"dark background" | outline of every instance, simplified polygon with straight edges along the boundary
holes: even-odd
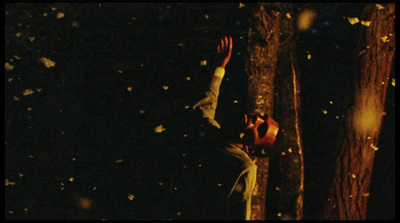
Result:
[[[236,127],[235,121],[246,106],[246,76],[244,65],[247,40],[249,4],[239,7],[239,3],[48,3],[40,4],[8,3],[5,7],[5,60],[15,67],[5,73],[5,179],[16,184],[5,186],[5,219],[189,219],[210,218],[214,214],[234,217],[236,209],[221,202],[229,187],[231,168],[228,160],[223,160],[217,155],[195,144],[190,135],[193,117],[192,105],[202,97],[215,68],[216,47],[221,36],[232,35],[234,40],[234,52],[223,83],[216,118],[222,126],[232,129]],[[328,3],[324,4],[297,4],[294,11],[312,9],[318,14],[311,28],[304,32],[297,32],[295,38],[301,72],[302,127],[305,169],[304,219],[322,219],[323,200],[329,175],[328,167],[332,162],[338,129],[353,74],[353,57],[361,24],[351,25],[346,17],[359,17],[364,4]],[[394,219],[394,154],[395,86],[389,85],[384,119],[373,169],[369,201],[368,219]],[[38,60],[42,56],[56,62],[55,67],[47,68]],[[80,208],[79,202],[86,199],[93,202],[89,209]],[[32,89],[35,93],[25,96],[21,95],[25,89]],[[160,133],[154,131],[159,125],[166,129]],[[62,19],[55,18],[58,12],[66,13]],[[128,199],[129,194],[134,195],[132,200]],[[200,65],[206,59],[207,65]]]

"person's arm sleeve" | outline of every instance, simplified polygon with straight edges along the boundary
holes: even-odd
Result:
[[[208,91],[206,92],[206,96],[198,102],[193,106],[193,109],[199,108],[202,112],[204,118],[207,118],[210,123],[220,129],[220,125],[215,120],[215,114],[217,106],[219,93],[220,86],[225,73],[225,69],[221,67],[217,67],[212,78]]]

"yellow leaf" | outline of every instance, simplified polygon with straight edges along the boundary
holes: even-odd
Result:
[[[15,185],[15,182],[12,182],[7,179],[5,179],[5,186],[9,186],[10,185],[11,186]]]
[[[19,32],[15,34],[17,36],[15,37],[20,37],[21,35],[21,33]]]
[[[132,201],[135,197],[134,195],[130,194],[128,195],[128,199]]]
[[[23,92],[23,96],[25,96],[30,95],[34,93],[31,89],[27,89]]]
[[[55,11],[57,8],[53,6],[51,8],[52,11]]]
[[[5,69],[8,71],[13,69],[15,67],[7,62],[5,64]]]
[[[127,89],[130,93],[132,91],[132,87],[127,87]]]
[[[371,26],[369,25],[373,22],[371,21],[361,21],[361,24],[365,26]]]
[[[381,5],[379,4],[378,4],[376,4],[377,9],[380,10],[385,8]]]
[[[28,37],[31,42],[32,42],[36,39],[35,38],[33,35],[32,37]]]
[[[118,163],[122,163],[123,161],[123,159],[119,159],[114,162]]]
[[[239,8],[241,8],[245,6],[244,4],[240,2],[239,4]]]
[[[308,54],[307,57],[308,61],[309,60],[312,58],[311,54]]]
[[[206,66],[207,64],[207,60],[204,60],[200,62],[201,67],[202,66]]]
[[[72,178],[71,176],[69,179],[70,182],[73,182],[74,180],[73,176]]]
[[[389,40],[387,36],[385,36],[380,39],[384,42],[389,42]]]
[[[359,22],[359,19],[356,17],[348,17],[348,21],[349,21],[351,25],[353,25]]]
[[[160,133],[164,131],[166,129],[164,128],[163,128],[162,124],[158,126],[153,130],[157,133]]]
[[[63,12],[59,12],[58,14],[57,12],[57,19],[63,18],[64,17],[64,13]]]
[[[51,59],[44,58],[46,57],[43,57],[39,58],[39,61],[43,63],[46,68],[54,67],[55,66],[55,62],[50,60]]]
[[[164,85],[163,88],[164,90],[168,90],[169,86]]]

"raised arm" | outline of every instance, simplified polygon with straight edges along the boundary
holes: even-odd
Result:
[[[209,90],[206,92],[206,96],[193,106],[193,109],[200,108],[202,111],[204,118],[207,118],[210,123],[220,129],[220,125],[214,119],[218,101],[219,91],[220,86],[225,73],[225,68],[229,61],[231,57],[233,44],[232,43],[232,37],[226,37],[226,36],[221,39],[221,43],[218,45],[217,49],[218,55],[222,56],[220,65],[215,69],[214,74],[211,81],[209,86]]]

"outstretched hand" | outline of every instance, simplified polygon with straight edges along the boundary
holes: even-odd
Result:
[[[220,66],[220,67],[225,68],[228,63],[229,62],[231,57],[233,44],[232,43],[232,37],[229,37],[229,39],[226,35],[225,37],[221,39],[221,43],[219,44],[217,48],[218,54],[224,56],[224,58]]]

